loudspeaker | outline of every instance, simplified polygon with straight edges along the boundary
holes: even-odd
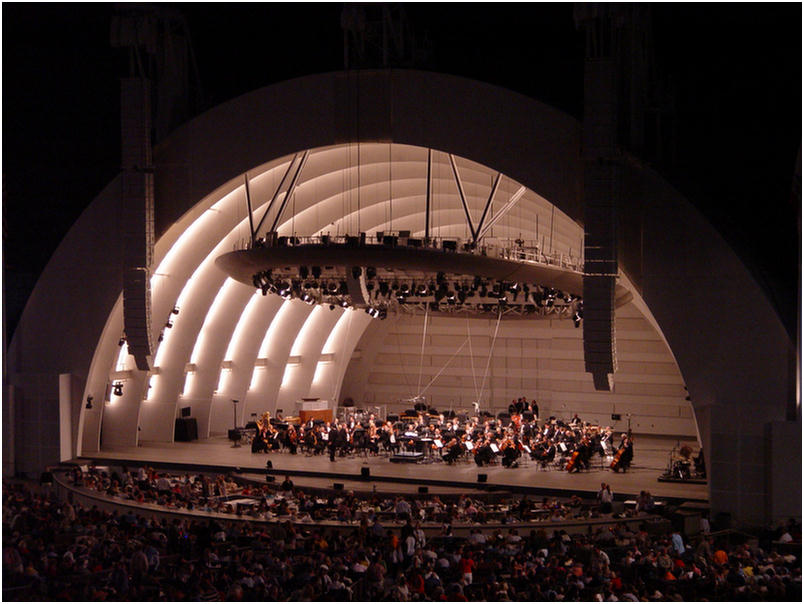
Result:
[[[486,483],[487,481],[487,474],[481,473],[480,472],[477,476],[477,479],[479,483]]]
[[[370,475],[370,468],[366,467],[362,467],[361,470],[361,477],[364,478],[368,478]]]
[[[344,484],[342,483],[333,483],[333,489],[336,490],[343,490],[344,488]]]
[[[418,493],[423,494],[427,494],[429,490],[427,486],[419,486],[418,489]]]
[[[613,413],[611,415],[611,419],[615,421],[619,421],[621,418],[621,414],[617,414]]]
[[[265,479],[266,481],[266,483],[274,483],[276,479],[274,475],[266,475]]]

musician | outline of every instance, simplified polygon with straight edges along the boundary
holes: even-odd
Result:
[[[262,434],[262,430],[258,428],[252,441],[251,446],[251,453],[268,453],[267,442],[263,438]]]
[[[503,455],[502,464],[505,468],[518,467],[518,463],[516,460],[520,457],[521,453],[519,447],[519,443],[512,438],[508,437],[503,441],[500,449]]]
[[[620,446],[611,467],[613,471],[618,472],[621,468],[624,472],[629,468],[633,458],[633,444],[631,439],[625,434],[623,434]]]
[[[495,455],[490,445],[491,443],[489,439],[484,439],[481,444],[480,442],[475,450],[475,462],[480,468],[484,463],[487,465],[493,461]]]
[[[289,449],[290,453],[294,455],[297,454],[297,447],[299,440],[299,438],[294,425],[291,424],[285,432],[285,439],[284,443],[285,447]]]
[[[461,442],[456,438],[452,438],[449,442],[445,448],[447,452],[443,455],[443,459],[449,464],[451,464],[464,452],[464,448]]]

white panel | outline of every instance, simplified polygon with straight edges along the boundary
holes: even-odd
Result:
[[[314,308],[298,299],[284,302],[281,310],[272,322],[267,332],[260,351],[260,358],[267,358],[267,365],[263,368],[255,368],[255,372],[262,373],[255,382],[255,387],[250,389],[245,398],[245,407],[249,413],[261,413],[268,411],[275,415],[277,397],[291,348],[300,330]]]
[[[258,294],[253,296],[241,315],[228,346],[225,357],[232,362],[232,369],[229,376],[222,384],[218,392],[214,394],[210,420],[210,429],[212,433],[222,433],[232,424],[227,407],[233,398],[242,402],[238,406],[239,420],[237,425],[244,425],[251,413],[257,410],[247,408],[246,393],[254,371],[255,360],[268,329],[277,313],[283,306],[284,300],[277,295],[264,295]]]
[[[331,311],[326,305],[317,305],[296,338],[291,351],[291,355],[301,355],[301,364],[293,366],[288,365],[287,370],[290,374],[290,379],[284,379],[277,397],[277,407],[284,409],[286,415],[291,414],[296,400],[309,394],[310,386],[314,376],[322,349],[341,316],[348,313],[338,306]]]
[[[242,313],[249,299],[255,296],[254,289],[228,278],[209,310],[191,356],[196,368],[191,387],[185,386],[184,396],[196,401],[192,412],[198,421],[199,439],[208,437],[213,392],[216,388],[221,374],[221,363],[238,318]]]

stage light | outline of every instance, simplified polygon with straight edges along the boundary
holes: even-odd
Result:
[[[92,409],[93,407],[92,402],[93,404],[93,398],[91,395],[87,397],[86,402],[86,409]]]
[[[123,383],[121,382],[115,382],[113,385],[113,392],[114,396],[118,396],[118,397],[123,395]]]
[[[122,347],[126,342],[126,340],[125,336],[124,336],[119,339],[118,345]]]
[[[178,315],[179,313],[179,307],[175,306],[174,306],[171,312],[173,313],[171,314]]]
[[[173,326],[173,323],[169,320],[168,320],[165,325],[165,327],[170,328],[174,327]]]

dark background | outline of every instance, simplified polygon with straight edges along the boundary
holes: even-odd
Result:
[[[674,108],[671,126],[674,153],[666,156],[646,151],[642,156],[692,201],[734,247],[767,292],[791,334],[798,330],[800,262],[800,185],[801,105],[801,4],[650,4],[656,74]],[[110,46],[109,33],[114,4],[3,4],[3,252],[6,335],[9,340],[35,281],[72,223],[119,170],[119,78],[128,74],[127,52]],[[584,37],[575,27],[572,4],[415,4],[403,5],[408,21],[422,47],[430,50],[415,67],[464,76],[496,84],[542,100],[578,118],[582,117]],[[186,17],[199,69],[203,110],[259,87],[290,78],[344,68],[341,4],[203,4],[171,5]]]

